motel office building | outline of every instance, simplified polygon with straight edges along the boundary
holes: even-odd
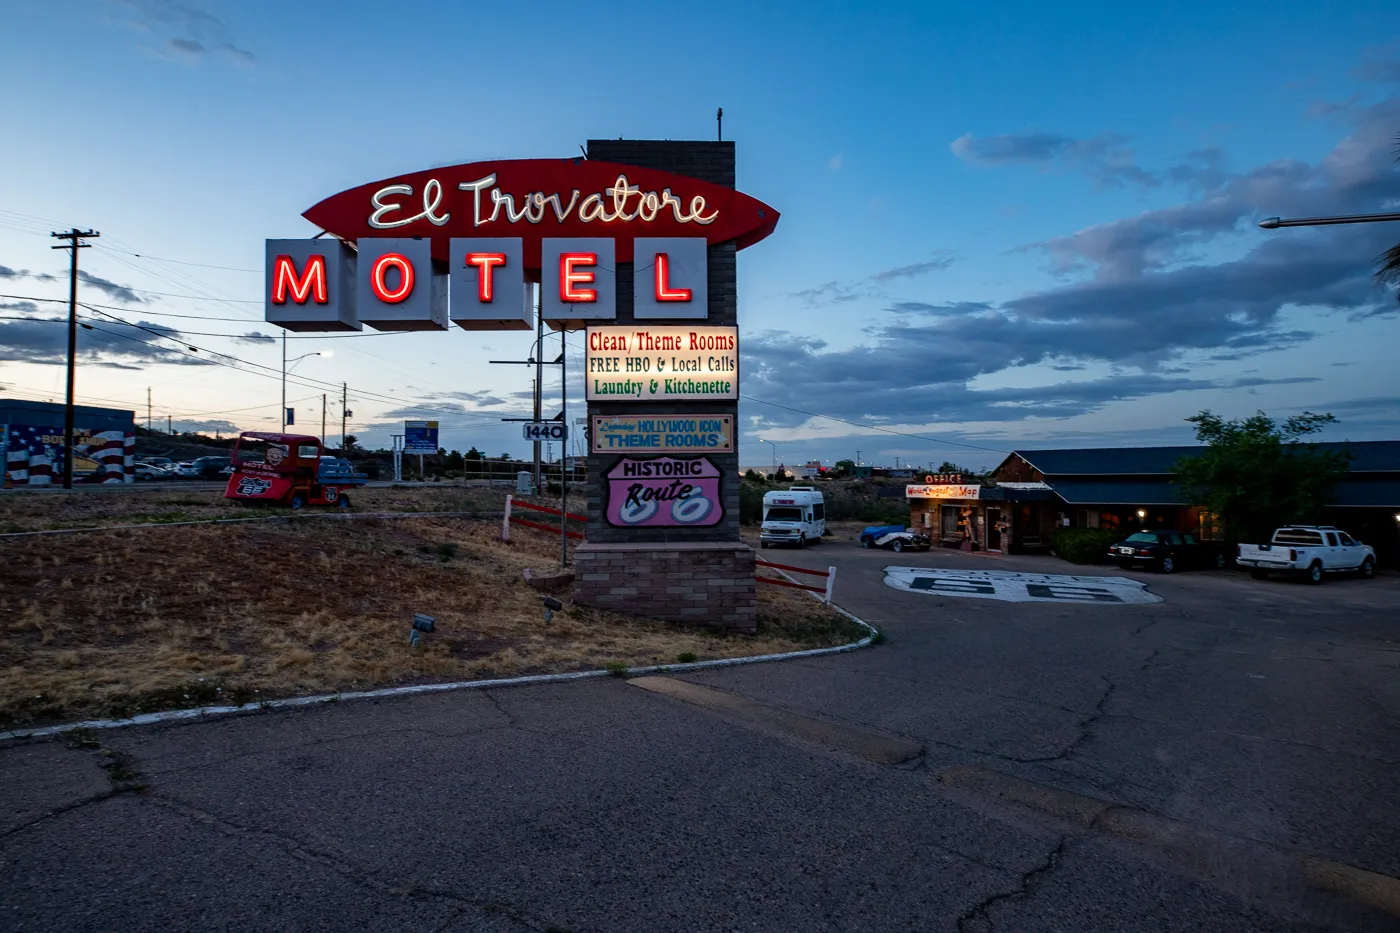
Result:
[[[1103,528],[1128,534],[1143,528],[1161,528],[1190,533],[1207,540],[1223,537],[1222,531],[1207,512],[1181,499],[1182,490],[1175,483],[1175,464],[1183,457],[1198,456],[1203,448],[1195,446],[1137,448],[1028,450],[1012,452],[989,476],[989,485],[910,485],[907,489],[912,524],[930,534],[936,544],[1015,553],[1049,549],[1055,527]],[[1317,444],[1320,449],[1349,452],[1350,471],[1334,490],[1324,518],[1376,549],[1381,566],[1400,566],[1400,440]]]

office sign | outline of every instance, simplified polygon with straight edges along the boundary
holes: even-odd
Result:
[[[720,492],[721,472],[708,458],[685,458],[657,457],[645,459],[621,458],[604,474],[609,498],[604,514],[609,525],[624,527],[704,527],[716,525],[724,519],[724,512]]]
[[[978,485],[960,484],[924,484],[922,485],[906,485],[906,498],[939,498],[962,499],[976,499],[981,498],[984,487]]]
[[[593,453],[731,453],[734,449],[733,415],[686,415],[669,414],[665,415],[629,415],[607,416],[596,415],[592,417],[591,448]]]
[[[736,327],[636,326],[597,326],[587,328],[585,347],[585,393],[587,401],[736,400],[739,387],[737,333]]]
[[[405,421],[404,438],[405,443],[404,452],[411,454],[424,454],[433,455],[437,454],[439,449],[438,437],[439,421]]]

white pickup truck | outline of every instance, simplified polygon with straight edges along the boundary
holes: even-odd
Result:
[[[1364,578],[1373,577],[1375,567],[1375,551],[1369,546],[1355,541],[1349,535],[1333,526],[1294,525],[1276,529],[1270,544],[1239,544],[1237,563],[1248,568],[1255,579],[1263,579],[1271,572],[1282,572],[1303,577],[1310,584],[1321,583],[1326,573],[1357,572]]]

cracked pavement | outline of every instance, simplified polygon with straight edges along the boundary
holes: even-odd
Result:
[[[686,674],[684,679],[773,709],[771,726],[680,701],[615,678],[356,703],[0,745],[0,930],[632,931],[846,931],[1375,930],[1400,929],[1400,918],[1330,891],[1306,888],[1276,853],[1299,852],[1392,876],[1400,876],[1400,577],[1307,587],[1213,572],[1146,578],[1165,603],[1126,607],[966,600],[896,591],[881,582],[888,555],[830,542],[783,559],[815,567],[838,565],[838,601],[888,633],[885,645],[852,654]],[[953,766],[982,767],[1033,786],[1085,795],[1184,829],[1173,836],[1106,832],[974,787],[940,784],[938,773]],[[922,756],[885,766],[782,727],[801,717],[922,744]],[[936,551],[900,559],[939,566],[1065,572],[1059,562]]]

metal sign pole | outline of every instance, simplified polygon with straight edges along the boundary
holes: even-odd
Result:
[[[567,568],[567,508],[568,480],[567,471],[568,449],[567,439],[561,442],[561,504],[560,508],[561,570]],[[565,360],[567,341],[567,330],[561,328],[561,353],[559,359],[561,367],[561,399],[563,424],[567,427],[567,366]]]

